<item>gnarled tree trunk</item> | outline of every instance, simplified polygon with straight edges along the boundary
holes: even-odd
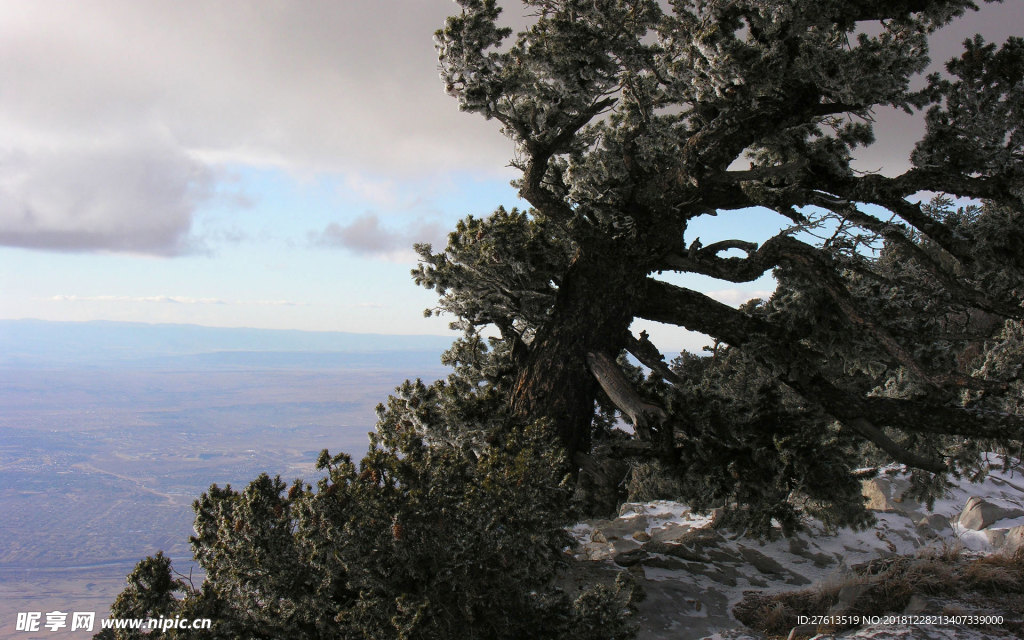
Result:
[[[627,334],[642,293],[646,270],[624,258],[616,249],[614,241],[594,241],[577,253],[563,281],[550,319],[540,330],[518,375],[511,399],[513,414],[527,420],[546,418],[552,421],[570,460],[590,450],[591,426],[599,384],[588,368],[587,352],[618,354],[624,346]]]

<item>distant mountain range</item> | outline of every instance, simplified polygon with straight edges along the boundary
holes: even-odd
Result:
[[[100,321],[84,322],[58,322],[35,320],[0,320],[0,368],[19,368],[49,366],[80,366],[166,368],[295,368],[310,369],[333,368],[388,368],[440,366],[439,355],[450,346],[453,338],[433,335],[394,335],[239,328],[218,328],[193,325],[157,324]]]

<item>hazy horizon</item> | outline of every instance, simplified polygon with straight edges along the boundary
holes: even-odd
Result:
[[[12,637],[15,614],[26,611],[94,611],[102,618],[136,562],[162,550],[187,574],[191,566],[192,501],[214,483],[241,488],[262,473],[316,481],[315,460],[323,448],[361,458],[376,420],[375,407],[406,378],[438,379],[450,371],[439,362],[447,337],[235,329],[100,321],[78,323],[0,320],[0,510],[5,516],[0,528],[0,638]],[[47,634],[56,638],[82,636],[71,632]]]

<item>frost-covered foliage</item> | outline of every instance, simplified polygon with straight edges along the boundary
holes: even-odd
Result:
[[[549,419],[585,485],[592,486],[604,465],[606,489],[652,497],[681,497],[703,507],[727,506],[735,523],[765,532],[773,519],[795,528],[802,512],[813,512],[835,523],[864,523],[857,483],[863,467],[896,461],[915,468],[915,490],[924,499],[943,490],[947,474],[975,474],[978,450],[1019,446],[1024,439],[1019,377],[1024,268],[1024,46],[1018,37],[999,45],[972,38],[944,72],[924,79],[930,35],[976,6],[969,0],[525,0],[521,9],[532,21],[518,34],[499,26],[499,6],[491,0],[458,0],[462,10],[436,34],[444,86],[463,109],[497,121],[513,144],[520,194],[532,208],[462,223],[442,253],[422,247],[417,281],[442,293],[437,311],[451,313],[467,336],[451,353],[479,398],[491,387],[509,399],[501,411],[514,420]],[[867,175],[851,166],[858,149],[876,143],[873,110],[885,106],[919,114],[927,126],[907,168],[889,167]],[[738,236],[706,245],[691,231],[693,220],[753,209],[774,217],[783,230],[762,243]],[[629,332],[634,319],[654,320],[710,335],[716,355],[666,362],[655,344]],[[733,309],[660,274],[697,274],[736,284],[774,274],[779,288],[769,300]],[[615,412],[634,424],[631,435],[613,428]],[[484,350],[478,336],[489,325],[500,333]],[[921,202],[918,193],[940,193],[932,202]],[[634,475],[621,478],[623,460]],[[480,432],[465,441],[487,441]]]
[[[224,622],[213,638],[624,638],[628,633],[629,585],[594,588],[574,599],[553,586],[573,503],[606,513],[627,496],[682,498],[700,508],[727,507],[722,522],[764,534],[775,520],[791,532],[809,512],[832,524],[864,524],[859,467],[896,461],[915,469],[914,494],[927,498],[942,490],[949,473],[978,473],[976,452],[1021,447],[1024,296],[1024,58],[1020,38],[996,47],[974,38],[944,73],[913,85],[928,64],[928,37],[975,5],[964,0],[525,0],[521,7],[529,23],[518,35],[500,25],[496,0],[456,0],[460,10],[436,35],[442,82],[462,109],[495,121],[510,139],[519,192],[531,208],[463,219],[440,252],[424,244],[415,281],[440,295],[434,313],[450,313],[463,335],[443,357],[455,371],[443,382],[407,382],[381,407],[377,436],[358,469],[346,456],[321,457],[327,477],[315,488],[261,476],[243,491],[213,488],[198,501],[195,552],[210,576],[198,590],[180,589],[160,556],[141,563],[114,611],[201,614]],[[922,115],[927,126],[910,166],[867,175],[851,165],[856,150],[875,141],[873,109],[892,106]],[[666,271],[743,284],[774,273],[779,289],[768,299],[733,308],[661,276]],[[704,245],[692,227],[703,216],[735,217],[753,209],[787,227],[762,243],[738,236]],[[670,364],[646,335],[630,333],[637,318],[708,334],[715,345],[710,358],[684,354]],[[946,194],[930,203],[919,201],[920,192]],[[630,432],[616,428],[618,416],[633,423]]]
[[[443,446],[426,447],[410,428],[384,419],[367,455],[357,467],[348,456],[322,453],[317,465],[326,473],[315,487],[261,475],[242,491],[214,486],[195,503],[196,519],[192,548],[207,577],[198,589],[172,577],[169,560],[159,554],[140,563],[112,608],[112,617],[206,617],[215,621],[212,631],[169,630],[165,638],[361,639],[548,638],[623,640],[633,636],[629,614],[635,594],[628,580],[569,593],[553,583],[568,559],[564,551],[571,541],[565,529],[571,491],[562,483],[565,464],[539,427],[518,431],[475,454]],[[113,637],[140,637],[137,632],[117,631]]]

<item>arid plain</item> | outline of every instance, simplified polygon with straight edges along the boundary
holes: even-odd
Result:
[[[176,357],[145,363],[122,363],[91,367],[81,363],[0,368],[0,638],[89,637],[81,631],[22,633],[14,631],[17,612],[95,611],[99,620],[124,584],[124,577],[139,559],[162,550],[183,574],[199,581],[187,540],[192,530],[192,501],[212,484],[242,486],[263,471],[287,480],[316,478],[314,462],[321,448],[349,452],[358,458],[365,450],[375,419],[374,407],[406,377],[433,379],[444,376],[437,351],[342,354],[229,353],[211,357]]]

